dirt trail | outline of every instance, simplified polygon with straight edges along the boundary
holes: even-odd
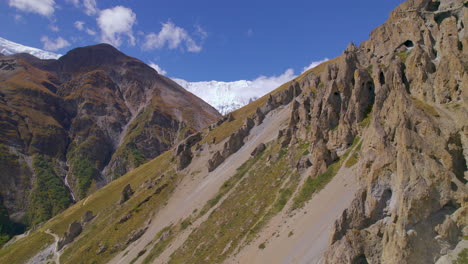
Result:
[[[289,106],[274,111],[267,116],[262,124],[253,128],[245,144],[239,151],[232,155],[215,170],[209,174],[206,166],[213,153],[223,147],[224,141],[209,149],[205,144],[205,149],[197,156],[193,160],[189,167],[185,170],[187,174],[178,185],[167,204],[152,220],[147,232],[138,240],[130,245],[124,250],[114,257],[109,263],[117,263],[121,264],[130,262],[137,257],[138,253],[146,247],[164,227],[174,224],[190,215],[196,209],[201,209],[206,203],[210,199],[214,197],[223,183],[236,173],[237,168],[241,166],[250,157],[250,153],[261,143],[267,142],[276,138],[280,126],[289,118],[290,112]],[[149,252],[151,248],[147,248],[147,253],[138,258],[137,264],[141,262]],[[193,177],[190,173],[194,173]],[[273,118],[270,117],[274,114]]]
[[[54,260],[56,264],[60,264],[60,256],[61,254],[59,250],[58,249],[58,243],[60,239],[60,238],[57,234],[53,233],[50,229],[48,229],[44,232],[46,233],[53,236],[55,240],[54,244],[53,242],[54,248]]]
[[[259,237],[250,244],[241,249],[239,253],[228,259],[225,263],[314,263],[321,263],[321,258],[328,245],[330,233],[332,227],[335,221],[350,204],[353,198],[357,188],[356,181],[356,168],[347,168],[343,166],[329,183],[307,203],[303,209],[299,210],[292,216],[285,210],[273,218],[267,226],[260,232]],[[265,243],[265,249],[259,249],[260,243]]]

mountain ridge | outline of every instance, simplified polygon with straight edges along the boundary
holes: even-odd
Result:
[[[162,76],[141,61],[127,56],[110,45],[102,44],[73,50],[56,60],[42,60],[25,53],[0,57],[1,106],[0,144],[2,152],[8,159],[1,160],[0,166],[4,168],[0,175],[5,184],[0,189],[0,193],[13,221],[34,225],[47,219],[77,200],[81,199],[123,174],[160,154],[183,138],[202,129],[221,116],[216,110],[166,77]],[[57,186],[50,194],[52,201],[44,201],[47,192],[44,185]]]
[[[464,22],[468,14],[465,2],[460,0],[409,0],[399,5],[384,24],[372,31],[368,40],[357,46],[350,43],[340,56],[317,66],[184,140],[161,155],[114,181],[47,222],[24,238],[20,238],[0,251],[0,262],[47,262],[47,256],[59,256],[60,263],[291,263],[413,263],[449,263],[466,255],[468,228],[467,182],[468,106],[467,39]],[[59,243],[65,247],[54,247]]]

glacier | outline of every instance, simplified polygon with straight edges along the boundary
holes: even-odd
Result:
[[[173,78],[174,81],[184,88],[198,97],[199,97],[219,111],[223,116],[261,97],[263,94],[252,95],[251,93],[244,93],[245,90],[252,86],[252,81],[242,80],[229,82],[217,81],[211,81],[189,82],[183,79]]]
[[[31,47],[25,46],[5,39],[0,37],[0,53],[7,56],[10,55],[18,53],[27,53],[41,59],[57,59],[63,55],[59,54],[58,54]]]

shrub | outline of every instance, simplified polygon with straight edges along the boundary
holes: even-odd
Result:
[[[28,214],[30,223],[34,225],[47,220],[69,206],[72,203],[67,189],[63,182],[56,174],[50,164],[50,158],[42,155],[35,155],[33,159],[33,166],[36,176],[31,196],[31,206]]]

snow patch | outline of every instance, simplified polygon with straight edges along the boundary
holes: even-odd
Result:
[[[57,59],[63,55],[59,54],[58,54],[31,47],[26,46],[10,41],[0,37],[0,53],[1,53],[6,56],[11,55],[18,53],[27,53],[36,57],[40,59]]]

